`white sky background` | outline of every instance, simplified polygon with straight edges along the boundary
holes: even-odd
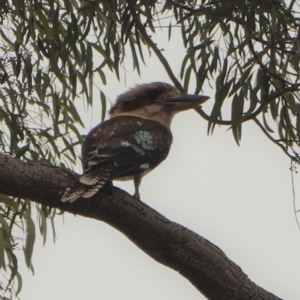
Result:
[[[194,111],[188,111],[175,116],[172,126],[174,141],[168,159],[143,179],[141,187],[141,200],[172,220],[185,226],[206,238],[219,247],[258,285],[284,299],[293,300],[300,299],[300,233],[295,221],[289,160],[277,146],[273,145],[251,121],[243,126],[242,140],[240,148],[235,144],[232,134],[226,127],[217,128],[212,136],[207,136],[207,123]],[[172,270],[159,264],[145,254],[120,233],[104,223],[64,213],[64,222],[58,217],[56,221],[57,242],[53,245],[50,230],[46,245],[42,247],[42,240],[38,235],[33,255],[34,276],[24,267],[23,258],[20,254],[19,262],[23,278],[23,286],[20,296],[21,300],[86,299],[141,299],[145,300],[152,299],[192,300],[205,299],[187,280]],[[153,54],[147,62],[147,67],[143,68],[141,78],[131,71],[130,61],[126,66],[130,72],[126,75],[126,85],[115,81],[114,76],[108,77],[108,85],[105,89],[106,94],[113,103],[116,96],[135,84],[156,81],[171,82]],[[171,43],[157,37],[158,46],[165,49],[164,53],[176,75],[178,75],[183,53],[178,47],[176,40]],[[100,122],[101,110],[94,107],[93,113],[82,110],[81,115],[86,125],[86,132]],[[133,194],[133,182],[124,183],[116,182],[114,184]],[[295,175],[295,189],[298,205],[300,196],[300,175]],[[95,88],[95,107],[100,105],[99,95]],[[208,90],[205,94],[211,96],[211,104],[214,100],[214,91]],[[211,107],[209,103],[203,106]],[[129,51],[128,58],[132,57]]]

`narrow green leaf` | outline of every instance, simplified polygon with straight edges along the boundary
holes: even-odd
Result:
[[[266,130],[271,133],[275,133],[274,132],[268,124],[266,118],[266,114],[264,113],[262,114],[263,118],[263,123]],[[278,130],[279,134],[283,132],[281,130],[282,128],[282,121],[279,122]]]
[[[105,94],[101,91],[100,92],[100,97],[102,109],[101,117],[101,121],[104,121],[106,113],[106,98]]]
[[[0,228],[0,267],[1,267],[5,270],[6,270],[5,253],[5,241],[3,231],[1,227]]]
[[[224,84],[225,79],[227,72],[228,61],[226,57],[224,60],[224,61],[221,72],[220,73],[218,77],[217,76],[216,85],[217,90],[219,90],[219,87],[222,87]]]
[[[218,91],[217,89],[216,96],[216,101],[221,104],[222,104],[224,100],[228,94],[230,88],[233,82],[233,79],[229,79],[231,80],[229,81],[224,85],[222,84],[220,89]]]
[[[45,245],[47,237],[47,226],[46,217],[44,213],[41,209],[37,208],[37,210],[39,214],[39,224],[40,232],[43,238],[43,245]]]
[[[278,99],[273,99],[269,105],[272,118],[274,119],[272,120],[276,120],[278,116],[279,103]],[[268,96],[272,96],[272,92],[271,94]]]
[[[119,41],[113,44],[113,48],[114,56],[113,66],[115,73],[116,76],[119,81],[120,79],[119,69],[120,63],[120,55],[121,51],[120,50],[120,46]],[[136,70],[139,72],[139,69]],[[138,64],[138,61],[137,62]]]
[[[105,51],[101,46],[102,45],[99,45],[95,43],[91,43],[92,47],[99,53],[100,53],[102,57],[104,57],[107,64],[110,68],[113,66],[113,61],[110,56],[111,55],[110,52]]]
[[[190,81],[190,77],[192,69],[192,68],[191,64],[186,70],[184,80],[184,90],[187,91],[188,91],[189,81]]]
[[[100,69],[102,68],[98,68],[98,72],[100,77],[103,84],[106,85],[106,78],[105,73]]]
[[[28,268],[32,269],[32,264],[31,260],[34,246],[35,238],[35,226],[33,221],[31,217],[29,212],[27,212],[25,217],[27,229],[26,232],[26,240],[24,249],[25,261]]]
[[[132,37],[130,36],[129,42],[131,49],[132,56],[133,62],[133,69],[137,69],[138,74],[140,75],[140,71],[139,62],[135,48],[134,41]]]
[[[92,48],[90,43],[86,43],[86,51],[85,68],[86,68],[84,76],[85,78],[88,74],[89,75],[93,74],[93,53]]]
[[[38,70],[36,76],[34,77],[35,83],[35,90],[37,93],[40,99],[43,100],[42,92],[41,77],[41,70]]]
[[[56,239],[56,233],[54,221],[53,217],[50,218],[52,230],[53,236],[53,243],[55,243]]]
[[[261,98],[262,102],[266,102],[270,94],[270,87],[269,80],[268,75],[267,77],[264,73],[264,77],[263,75],[262,80],[263,80],[262,83]]]
[[[170,21],[168,28],[168,40],[169,42],[171,38],[172,28],[173,27],[171,22]]]
[[[17,288],[15,294],[16,292],[16,295],[17,297],[20,292],[22,288],[22,278],[20,274],[19,273],[18,271],[15,276],[16,276],[17,280]]]
[[[5,232],[5,234],[10,235],[10,228],[8,224],[5,219],[5,217],[4,219],[0,213],[0,224],[2,224],[2,230],[6,231]]]
[[[88,104],[92,106],[93,104],[93,73],[91,73],[93,72],[89,73],[88,81],[89,85],[89,92],[87,96],[87,100]]]
[[[299,115],[297,115],[296,122],[296,128],[298,139],[299,142],[300,140],[300,119]]]
[[[186,64],[190,57],[188,56],[190,55],[186,55],[183,60],[181,64],[180,77],[182,79],[183,79],[186,67]]]
[[[6,249],[6,252],[9,263],[9,267],[11,271],[11,273],[10,277],[8,281],[7,287],[9,287],[15,277],[18,273],[18,261],[16,256],[12,251],[11,249]]]
[[[239,95],[235,94],[234,98],[233,96],[232,107],[232,112],[231,116],[232,122],[232,130],[235,140],[238,146],[241,139],[242,125],[243,112],[244,104],[244,94],[242,91]]]
[[[78,39],[78,21],[75,15],[72,11],[72,9],[70,13],[71,15],[71,22],[70,26],[72,27],[73,35],[74,42],[75,41],[79,40]]]
[[[258,102],[257,92],[258,88],[257,87],[253,89],[250,85],[249,92],[249,98],[250,104],[248,109],[247,112],[244,113],[244,118],[246,118],[253,112],[257,105],[259,101]]]
[[[72,101],[69,101],[68,103],[69,105],[67,107],[68,113],[69,111],[72,116],[74,120],[74,121],[78,122],[81,126],[84,126],[80,117],[77,110]]]
[[[121,35],[123,44],[126,44],[127,40],[128,42],[129,37],[132,32],[132,28],[134,24],[135,23],[131,21],[130,14],[123,14],[122,22],[121,27]]]
[[[144,55],[143,57],[143,52],[139,34],[140,34],[138,30],[136,30],[135,33],[136,43],[138,47],[139,53],[142,61],[145,65]]]
[[[231,90],[229,94],[229,97],[236,93],[238,89],[240,89],[248,78],[249,75],[252,69],[252,67],[251,65],[248,69],[240,71],[242,72],[242,74],[240,78],[236,78],[236,76],[233,77],[236,79],[236,81]]]
[[[290,108],[293,112],[293,113],[298,114],[300,114],[300,105],[297,103],[296,102],[293,94],[291,93],[287,93],[285,96],[285,98]]]
[[[197,86],[195,92],[195,94],[199,94],[199,93],[201,90],[205,80],[207,79],[208,75],[208,69],[205,64],[201,64],[201,65],[197,72]]]
[[[62,139],[66,147],[66,148],[61,151],[61,153],[62,153],[67,150],[72,154],[74,161],[76,158],[76,156],[73,145],[70,144],[68,140],[69,139],[67,139],[63,136],[62,135]]]
[[[210,73],[213,74],[216,70],[218,65],[219,57],[219,48],[217,45],[214,49],[212,63],[211,61],[210,68]]]
[[[215,125],[214,125],[216,121],[222,119],[221,116],[221,108],[230,88],[232,84],[233,80],[233,78],[224,85],[222,81],[221,83],[220,76],[222,78],[225,76],[222,74],[220,74],[216,82],[216,88],[217,90],[215,96],[215,102],[211,113],[210,120],[208,124],[208,134],[212,133],[213,130]],[[219,85],[217,84],[221,84],[221,88]]]
[[[74,126],[74,125],[70,123],[69,126],[70,132],[73,132],[76,136],[79,142],[83,142],[82,139],[82,137],[78,130],[77,126]],[[72,143],[73,145],[75,144],[73,143]]]

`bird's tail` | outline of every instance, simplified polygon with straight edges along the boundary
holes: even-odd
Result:
[[[111,172],[110,167],[102,167],[101,169],[92,167],[92,168],[84,172],[74,186],[65,190],[65,192],[61,199],[62,202],[73,202],[78,199],[82,197],[83,198],[89,198],[96,194],[109,180]]]

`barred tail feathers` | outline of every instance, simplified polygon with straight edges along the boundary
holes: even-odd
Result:
[[[93,196],[109,181],[110,175],[110,168],[102,168],[100,171],[99,168],[92,168],[83,173],[79,179],[79,181],[75,183],[73,187],[67,189],[61,199],[62,202],[73,202],[78,199],[82,197],[83,198],[89,198]]]
[[[62,202],[73,202],[78,199],[83,195],[85,187],[83,186],[77,186],[79,187],[74,188],[76,187],[68,188],[66,189],[64,194],[61,199]]]

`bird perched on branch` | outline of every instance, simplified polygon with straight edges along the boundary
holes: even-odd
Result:
[[[173,116],[178,112],[197,107],[210,97],[199,95],[180,94],[174,87],[169,84],[160,82],[154,82],[152,83],[138,85],[118,97],[115,104],[110,111],[110,119],[101,123],[91,130],[86,137],[82,150],[82,157],[83,173],[80,177],[78,182],[72,187],[66,190],[61,200],[65,202],[72,202],[80,198],[87,198],[91,197],[99,191],[106,183],[110,183],[113,180],[133,180],[135,188],[134,198],[139,199],[139,188],[142,177],[156,167],[167,157],[172,141],[172,134],[170,130],[170,126]]]

